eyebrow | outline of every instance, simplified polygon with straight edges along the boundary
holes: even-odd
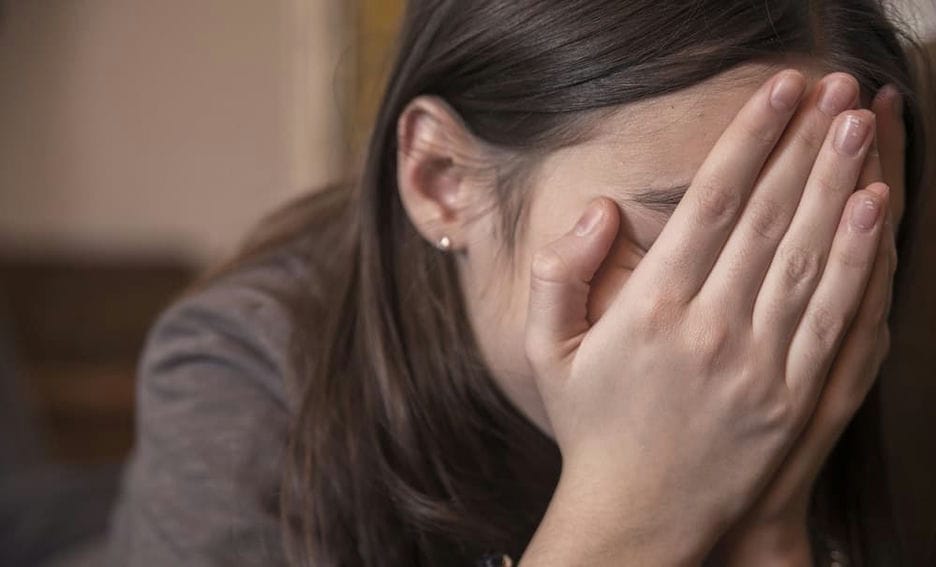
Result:
[[[684,196],[689,187],[689,183],[674,186],[661,188],[643,188],[633,193],[626,195],[628,200],[655,212],[667,214],[672,214]]]

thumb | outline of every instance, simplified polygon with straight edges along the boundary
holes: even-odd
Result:
[[[527,355],[534,367],[564,359],[576,349],[589,325],[587,318],[587,302],[591,280],[607,255],[617,233],[620,221],[618,207],[607,198],[600,198],[591,202],[573,229],[535,254],[531,267],[531,287],[526,332],[526,345]]]

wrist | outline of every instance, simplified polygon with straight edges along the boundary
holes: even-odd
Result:
[[[610,491],[589,477],[570,478],[564,473],[543,519],[521,562],[522,567],[533,567],[541,565],[596,566],[629,564],[670,566],[699,565],[712,544],[699,534],[711,532],[686,522],[676,525],[661,511],[667,507],[666,501],[655,502],[644,494],[638,499],[629,497],[629,491],[621,489],[623,484],[619,479]]]

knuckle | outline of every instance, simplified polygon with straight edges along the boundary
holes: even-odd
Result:
[[[864,342],[870,347],[876,346],[881,335],[881,329],[886,328],[888,324],[887,302],[883,298],[872,303],[874,304],[866,304],[862,306],[852,326],[854,330],[853,332],[859,335]]]
[[[710,223],[718,223],[733,219],[737,214],[741,205],[740,189],[717,178],[711,178],[700,183],[697,200],[703,222]]]
[[[787,219],[786,208],[780,205],[777,201],[765,198],[756,203],[752,203],[749,224],[752,232],[763,239],[770,241],[776,241],[782,236],[786,228],[786,221]]]
[[[880,362],[874,361],[874,365],[862,369],[852,380],[837,391],[830,401],[832,418],[842,425],[846,425],[854,416],[863,404],[880,371]]]
[[[855,322],[856,326],[859,326],[866,330],[865,333],[870,336],[870,340],[873,342],[875,337],[874,330],[882,325],[886,324],[887,317],[886,308],[886,303],[882,301],[878,301],[872,306],[868,306],[864,313],[860,313]]]
[[[836,251],[833,257],[835,262],[848,269],[858,271],[864,271],[871,267],[873,259],[868,252],[857,249],[854,247],[846,247]]]
[[[889,297],[884,296],[880,298],[876,303],[873,313],[871,324],[877,327],[886,326],[889,318]]]
[[[815,191],[822,195],[834,195],[843,191],[843,187],[837,180],[835,172],[825,172],[818,175],[811,183],[814,185]]]
[[[795,286],[805,285],[814,283],[820,277],[822,264],[822,257],[820,253],[807,247],[795,245],[786,247],[781,251],[781,259],[785,276],[788,284]]]
[[[715,365],[724,359],[726,354],[730,349],[732,341],[732,336],[730,330],[726,325],[716,324],[708,324],[700,327],[695,333],[691,341],[691,348],[702,360],[708,366]]]
[[[524,344],[526,357],[534,371],[538,371],[543,365],[548,356],[548,352],[540,338],[534,333],[527,333]]]
[[[837,313],[826,305],[822,304],[815,304],[808,309],[805,319],[808,331],[812,334],[821,347],[828,349],[832,349],[837,343],[845,328],[845,314]]]
[[[774,431],[784,432],[795,420],[795,408],[792,397],[782,381],[764,380],[764,373],[752,371],[734,392],[740,398],[739,403],[754,415],[756,415],[761,426]]]
[[[759,412],[766,425],[771,428],[775,428],[781,430],[785,430],[790,427],[795,423],[796,411],[788,396],[774,396],[768,398],[760,405]]]
[[[776,141],[777,133],[776,118],[774,114],[766,111],[763,117],[758,117],[758,122],[748,122],[744,121],[739,124],[743,136],[748,144],[753,144],[760,148],[772,147]]]
[[[641,327],[645,329],[652,334],[657,334],[665,331],[671,328],[678,317],[678,307],[663,295],[659,295],[642,302],[635,310]]]
[[[524,341],[524,354],[531,367],[536,374],[542,374],[550,368],[559,357],[555,346],[546,334],[533,329],[528,329]]]
[[[531,273],[534,286],[537,281],[554,283],[567,281],[571,273],[568,265],[564,257],[551,245],[537,251],[534,255],[531,264]]]

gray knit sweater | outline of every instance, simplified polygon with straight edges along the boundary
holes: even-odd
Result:
[[[111,564],[133,566],[279,565],[285,563],[279,528],[278,491],[288,425],[298,397],[289,377],[287,354],[290,338],[289,313],[277,297],[305,280],[307,266],[302,259],[285,252],[227,275],[180,301],[163,314],[151,332],[139,367],[137,431],[135,451],[126,471],[122,493],[112,519],[107,553]]]

